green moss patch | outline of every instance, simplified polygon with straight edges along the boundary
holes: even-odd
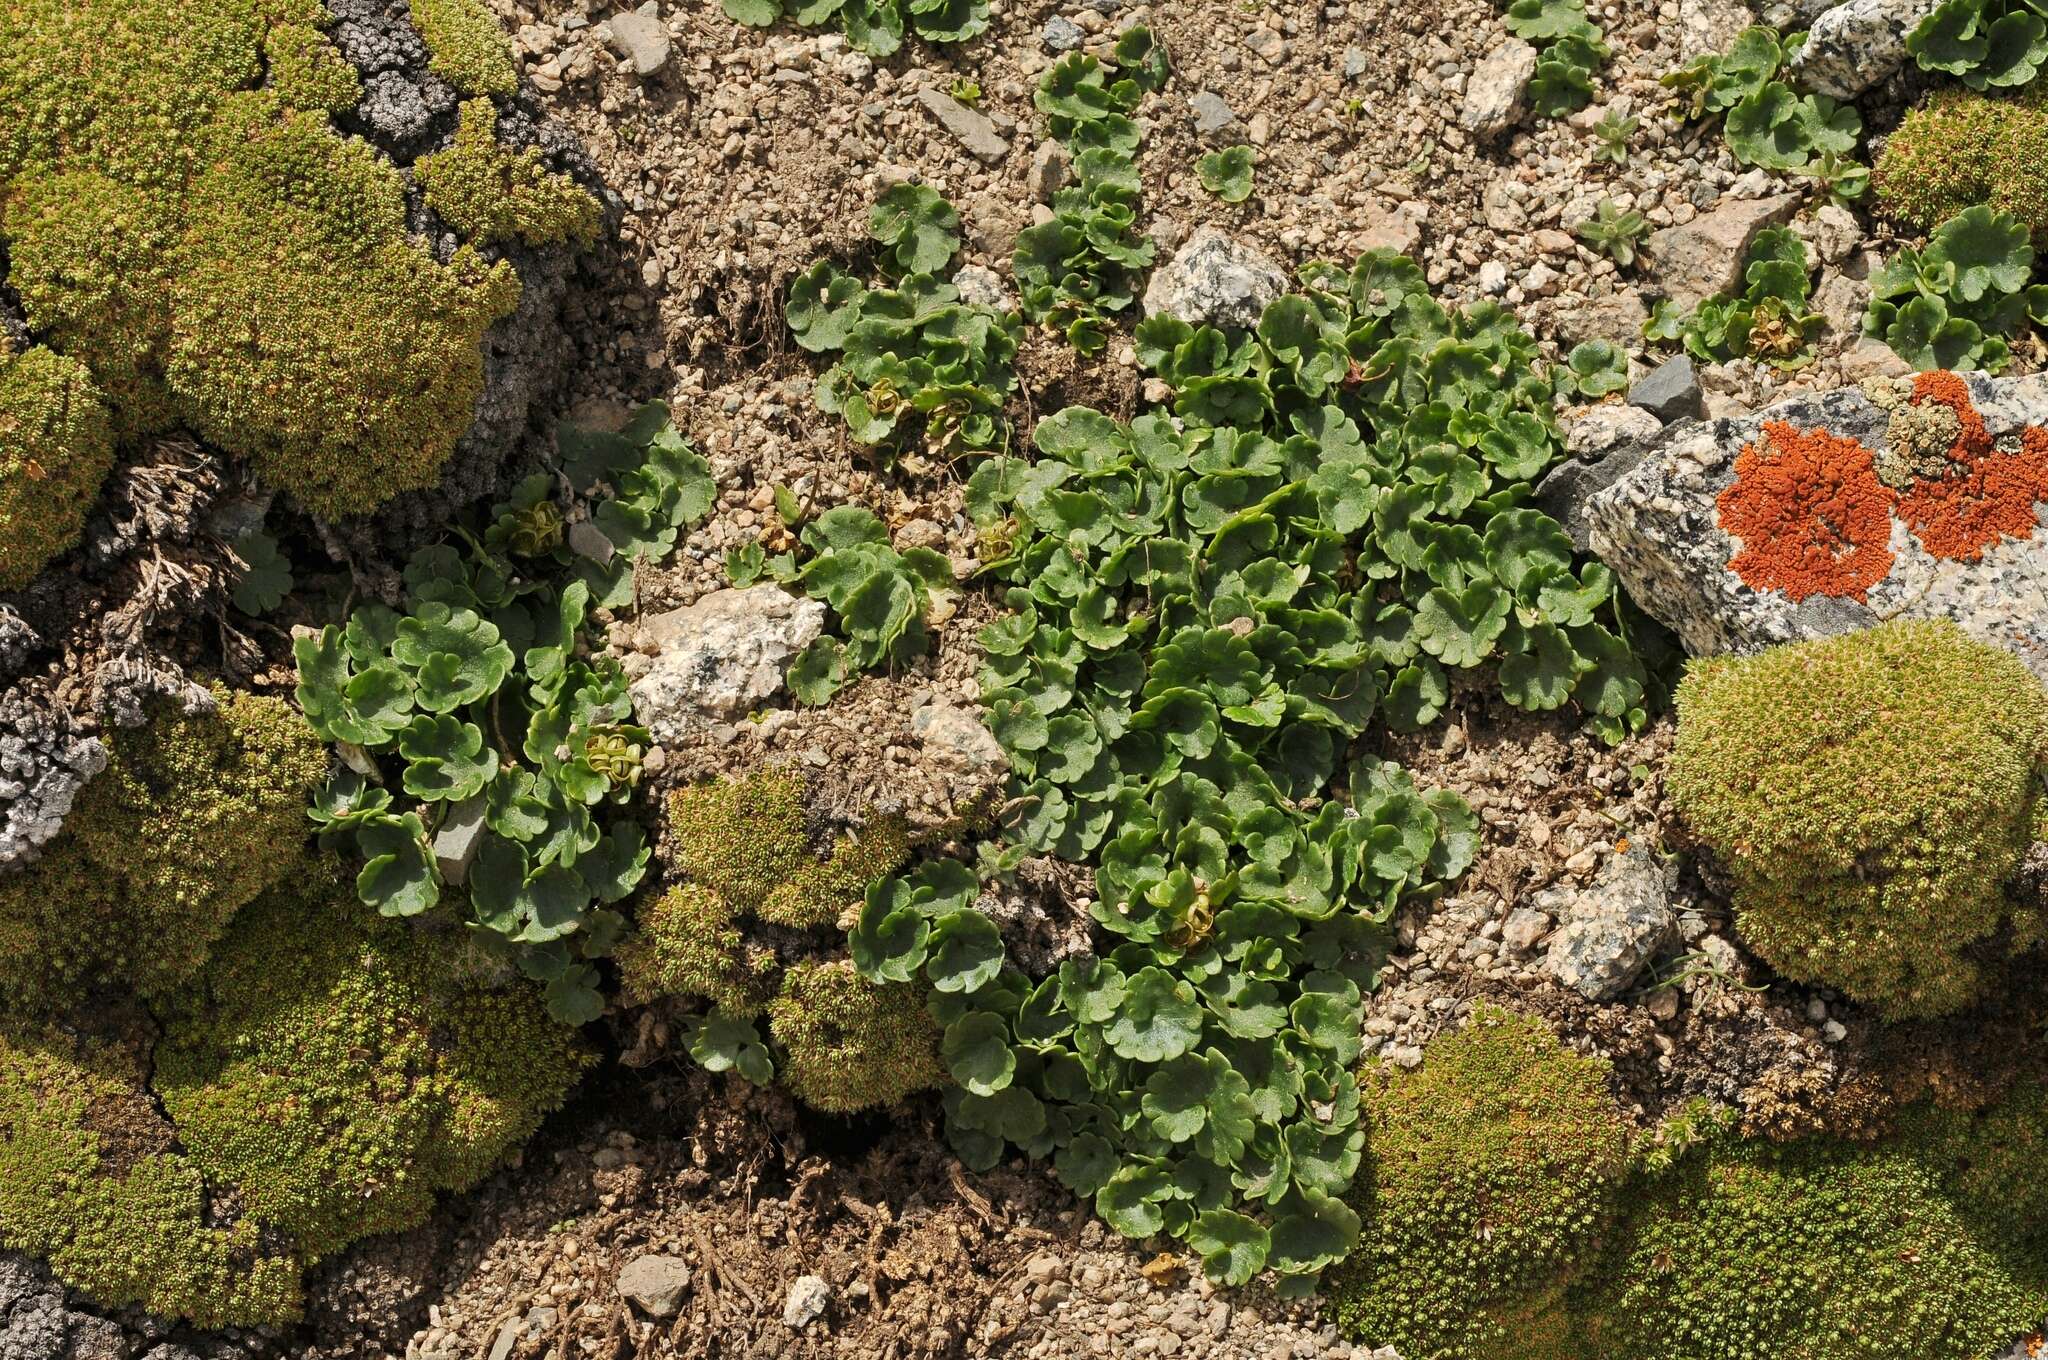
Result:
[[[40,346],[12,355],[0,338],[0,590],[24,587],[49,559],[77,544],[93,500],[113,462],[112,431],[105,402],[85,365]]]
[[[1907,115],[1887,143],[1871,177],[1880,202],[1890,213],[1922,229],[1931,229],[1969,207],[1983,203],[2026,224],[2037,246],[2048,245],[2048,88],[2038,88],[2017,97],[1996,98],[1953,88],[1939,90]]]

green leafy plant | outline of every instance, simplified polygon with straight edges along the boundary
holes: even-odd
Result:
[[[959,77],[954,80],[949,88],[949,94],[958,102],[970,108],[976,106],[984,95],[982,89],[977,81],[967,77]]]
[[[1603,340],[1588,340],[1574,347],[1569,353],[1561,371],[1554,371],[1553,379],[1561,391],[1571,389],[1588,398],[1597,399],[1628,387],[1628,363],[1626,354],[1611,342]]]
[[[1978,204],[1937,227],[1925,249],[1904,248],[1873,276],[1864,329],[1917,369],[2000,370],[2011,360],[2007,337],[2028,326],[2048,324],[2048,285],[2031,284],[2034,255],[2027,226],[2015,218]]]
[[[1619,165],[1627,162],[1629,140],[1640,127],[1640,120],[1634,116],[1624,117],[1611,110],[1591,129],[1597,144],[1593,153],[1594,157]]]
[[[1861,199],[1868,191],[1871,175],[1870,169],[1854,159],[1829,149],[1809,164],[1804,171],[1833,202],[1847,204]]]
[[[295,644],[299,704],[316,733],[340,747],[345,767],[316,792],[309,813],[327,841],[352,846],[365,860],[355,882],[360,899],[390,916],[416,916],[452,899],[476,938],[546,985],[550,1009],[564,1022],[587,1022],[601,1009],[593,960],[610,952],[625,922],[614,908],[644,876],[649,849],[624,807],[637,783],[648,734],[634,723],[624,675],[612,657],[578,655],[594,609],[630,601],[634,563],[666,555],[682,528],[705,517],[716,493],[708,465],[675,434],[664,407],[652,404],[617,435],[565,429],[560,440],[563,470],[573,485],[605,484],[614,489],[590,517],[615,550],[604,563],[568,551],[545,473],[523,482],[481,530],[415,552],[404,571],[404,610],[371,603]]]
[[[966,499],[1011,612],[983,628],[982,699],[1014,773],[1001,846],[985,847],[981,873],[996,880],[1045,853],[1094,868],[1096,949],[1039,978],[1024,973],[976,902],[982,882],[959,865],[934,861],[871,889],[849,941],[856,967],[875,981],[923,980],[955,1086],[944,1097],[950,1139],[971,1166],[991,1166],[1011,1145],[1052,1161],[1057,1174],[1124,1235],[1184,1239],[1217,1278],[1237,1284],[1266,1269],[1297,1293],[1356,1243],[1360,1221],[1341,1198],[1361,1162],[1357,1061],[1362,1005],[1395,906],[1459,877],[1476,850],[1477,822],[1461,800],[1357,749],[1372,724],[1419,729],[1449,702],[1449,670],[1494,663],[1509,702],[1540,710],[1571,703],[1612,736],[1644,721],[1647,676],[1621,633],[1612,579],[1599,563],[1578,563],[1559,525],[1526,505],[1530,484],[1558,453],[1552,382],[1535,371],[1536,342],[1489,303],[1453,315],[1434,301],[1413,261],[1375,251],[1350,270],[1317,265],[1244,336],[1155,317],[1137,327],[1139,361],[1172,391],[1171,406],[1127,421],[1072,406],[1037,423],[1035,459],[992,457],[970,477]]]
[[[1611,199],[1602,198],[1597,205],[1595,216],[1579,223],[1573,229],[1574,234],[1594,248],[1607,255],[1623,268],[1632,265],[1637,257],[1640,242],[1649,234],[1649,226],[1643,214],[1636,210],[1621,211]]]
[[[1905,46],[1922,70],[1952,75],[1973,90],[2018,89],[2032,83],[2048,59],[2048,27],[2038,7],[2023,0],[1946,0],[1918,23],[1906,39]]]
[[[1199,180],[1205,189],[1226,203],[1239,203],[1248,198],[1252,191],[1256,153],[1249,145],[1238,145],[1202,156],[1197,163]]]
[[[1052,133],[1072,151],[1076,182],[1054,194],[1052,220],[1019,233],[1012,264],[1026,318],[1059,329],[1079,352],[1093,354],[1105,347],[1110,317],[1131,307],[1139,275],[1154,259],[1154,242],[1136,230],[1141,184],[1136,162],[1140,131],[1132,115],[1146,92],[1160,90],[1169,74],[1165,52],[1143,26],[1126,30],[1105,61],[1084,53],[1068,53],[1049,69],[1034,94],[1034,106],[1048,118]]]
[[[1770,228],[1758,233],[1745,260],[1743,293],[1716,295],[1687,314],[1667,300],[1654,307],[1643,334],[1651,340],[1681,344],[1693,356],[1709,363],[1746,356],[1788,371],[1812,362],[1811,337],[1825,321],[1807,306],[1810,284],[1805,246],[1788,228]]]
[[[955,590],[951,563],[944,555],[922,546],[899,552],[891,545],[888,530],[873,513],[859,506],[840,506],[828,511],[803,529],[799,540],[811,557],[800,569],[789,557],[770,563],[770,569],[828,605],[839,630],[816,638],[791,664],[787,682],[800,702],[820,705],[861,672],[884,664],[906,662],[922,654],[927,644],[926,621],[936,600],[947,600]]]
[[[958,215],[948,202],[927,186],[895,185],[883,193],[870,212],[870,235],[884,246],[897,280],[871,288],[822,259],[792,283],[783,314],[801,347],[815,353],[837,353],[841,356],[816,382],[818,406],[843,418],[853,439],[864,445],[900,447],[914,430],[928,450],[943,455],[998,446],[1008,437],[1000,408],[1015,384],[1011,363],[1018,343],[1016,315],[961,301],[956,287],[936,277],[959,249]]]
[[[1724,129],[1731,151],[1742,164],[1802,173],[1830,154],[1843,158],[1854,152],[1862,130],[1857,110],[1821,94],[1803,94],[1776,77],[1790,52],[1772,28],[1757,26],[1744,31],[1726,54],[1708,54],[1663,77],[1663,83],[1691,99],[1691,116],[1724,114]]]
[[[1537,46],[1537,65],[1526,92],[1532,108],[1545,117],[1561,117],[1589,104],[1593,96],[1592,78],[1612,54],[1599,27],[1589,20],[1582,0],[1512,0],[1505,10],[1505,24],[1511,32]]]
[[[231,599],[236,608],[253,616],[267,614],[281,604],[294,585],[290,562],[280,551],[276,538],[259,528],[242,535],[236,542],[235,552],[245,565],[245,571],[232,592]]]
[[[750,27],[769,27],[786,15],[805,28],[836,22],[851,46],[873,57],[887,57],[899,49],[907,32],[933,43],[960,43],[986,32],[989,19],[988,0],[805,0],[791,5],[784,0],[721,0],[726,16]]]

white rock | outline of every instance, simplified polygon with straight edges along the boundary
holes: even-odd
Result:
[[[1848,0],[1821,13],[1812,23],[1806,43],[1790,58],[1787,70],[1796,86],[1839,99],[1850,99],[1897,73],[1907,61],[1906,36],[1939,5],[1939,0]]]
[[[693,730],[745,714],[781,692],[788,663],[822,632],[826,614],[823,603],[794,595],[774,584],[715,591],[691,605],[653,616],[642,623],[642,634],[658,650],[646,674],[632,684],[630,692],[636,716],[659,744],[674,745]]]
[[[666,1318],[676,1315],[691,1278],[690,1266],[680,1258],[664,1255],[643,1255],[630,1262],[620,1271],[616,1285],[619,1294],[652,1317]]]
[[[795,1329],[803,1329],[822,1316],[832,1297],[831,1287],[820,1277],[815,1275],[803,1275],[793,1282],[786,1296],[783,1320],[786,1326]]]
[[[1265,306],[1286,291],[1289,279],[1280,266],[1255,249],[1236,242],[1215,228],[1199,227],[1170,261],[1154,271],[1143,300],[1146,315],[1171,315],[1191,324],[1246,328],[1255,326]]]
[[[1474,69],[1457,116],[1460,127],[1481,139],[1495,136],[1512,126],[1521,114],[1526,90],[1537,66],[1537,51],[1532,45],[1512,37],[1494,49]]]
[[[1612,1000],[1627,990],[1647,963],[1676,938],[1676,920],[1669,903],[1666,875],[1643,842],[1637,840],[1627,851],[1610,856],[1593,883],[1584,889],[1561,887],[1550,889],[1536,898],[1539,908],[1554,903],[1566,914],[1562,925],[1553,937],[1542,966],[1562,983],[1592,1002]]]
[[[607,23],[610,45],[621,57],[630,61],[636,74],[644,78],[655,74],[668,63],[672,48],[671,41],[660,17],[658,0],[648,0],[636,9],[615,14]]]

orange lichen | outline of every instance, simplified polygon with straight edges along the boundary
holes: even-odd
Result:
[[[1763,440],[1744,447],[1735,463],[1735,480],[1716,500],[1722,529],[1742,541],[1729,566],[1752,589],[1778,589],[1797,601],[1816,594],[1866,600],[1868,589],[1886,576],[1894,560],[1888,546],[1895,493],[1877,479],[1871,451],[1855,439],[1820,430],[1801,432],[1784,422],[1766,422]]]
[[[2035,504],[2048,498],[2048,432],[2034,426],[2021,430],[2018,452],[1998,453],[1961,379],[1948,371],[1920,374],[1914,384],[1913,403],[1936,402],[1951,407],[1962,421],[1962,432],[1948,452],[1950,466],[1941,477],[1917,477],[1899,500],[1899,514],[1926,550],[1939,559],[1979,561],[1985,549],[2005,537],[2028,539],[2038,526]]]

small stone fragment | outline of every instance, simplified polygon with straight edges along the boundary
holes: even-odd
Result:
[[[949,133],[972,155],[986,163],[995,164],[1006,158],[1010,149],[1007,141],[1000,136],[993,122],[986,116],[961,104],[945,92],[928,87],[919,87],[914,95]]]
[[[1034,200],[1043,203],[1049,203],[1057,191],[1067,183],[1071,170],[1071,155],[1059,141],[1048,139],[1040,144],[1034,152],[1027,183]]]
[[[676,1314],[691,1278],[691,1269],[682,1258],[664,1255],[643,1255],[631,1261],[620,1271],[616,1286],[619,1294],[651,1316],[664,1319]]]
[[[1206,135],[1220,131],[1237,121],[1237,115],[1221,95],[1203,89],[1190,98],[1189,103],[1195,119],[1195,129],[1198,135]]]
[[[1667,360],[1630,387],[1628,395],[1629,403],[1648,412],[1658,420],[1667,423],[1681,419],[1702,417],[1704,413],[1703,396],[1694,364],[1689,356],[1681,354]]]
[[[1047,52],[1056,55],[1064,54],[1078,49],[1085,43],[1087,34],[1076,23],[1062,15],[1054,15],[1046,20],[1041,31],[1041,43]]]
[[[432,847],[440,873],[448,884],[462,887],[480,848],[485,827],[487,799],[480,793],[455,805],[434,836]]]
[[[1197,229],[1184,246],[1152,276],[1143,299],[1146,316],[1166,314],[1195,325],[1246,328],[1256,325],[1266,306],[1287,290],[1288,277],[1278,265],[1251,247],[1240,244],[1210,226]]]
[[[621,12],[609,20],[610,45],[621,57],[630,61],[636,74],[644,78],[656,74],[668,63],[672,49],[671,40],[660,18],[658,0],[647,0],[635,10]]]
[[[608,565],[616,551],[614,544],[591,520],[583,519],[569,525],[565,534],[565,540],[571,551],[600,566]]]
[[[1494,137],[1513,125],[1522,112],[1526,89],[1537,68],[1537,53],[1532,45],[1512,37],[1493,50],[1476,66],[1467,84],[1458,116],[1459,126],[1481,139]]]
[[[664,745],[678,745],[690,731],[747,713],[781,691],[788,663],[823,631],[826,610],[821,602],[798,597],[772,583],[713,592],[692,605],[653,616],[641,623],[642,634],[657,652],[646,674],[632,684],[630,691],[637,719]]]
[[[1563,913],[1563,924],[1551,940],[1543,965],[1558,981],[1592,1002],[1615,1000],[1630,987],[1649,961],[1676,938],[1676,922],[1670,904],[1664,871],[1640,840],[1621,853],[1612,855],[1593,882],[1585,888],[1555,887],[1538,896],[1538,907],[1555,906]]]
[[[1826,10],[1813,20],[1805,43],[1787,61],[1787,72],[1797,87],[1840,99],[1851,99],[1896,74],[1907,62],[1906,37],[1938,6],[1939,0],[1849,0]]]
[[[1693,221],[1654,232],[1646,242],[1653,275],[1667,297],[1681,309],[1691,309],[1708,297],[1733,290],[1739,282],[1744,258],[1758,231],[1787,221],[1800,205],[1799,195],[1785,194],[1761,199],[1725,199]]]
[[[786,1326],[795,1329],[803,1329],[822,1316],[830,1301],[832,1292],[825,1280],[815,1275],[803,1275],[793,1282],[786,1297],[783,1319]]]

